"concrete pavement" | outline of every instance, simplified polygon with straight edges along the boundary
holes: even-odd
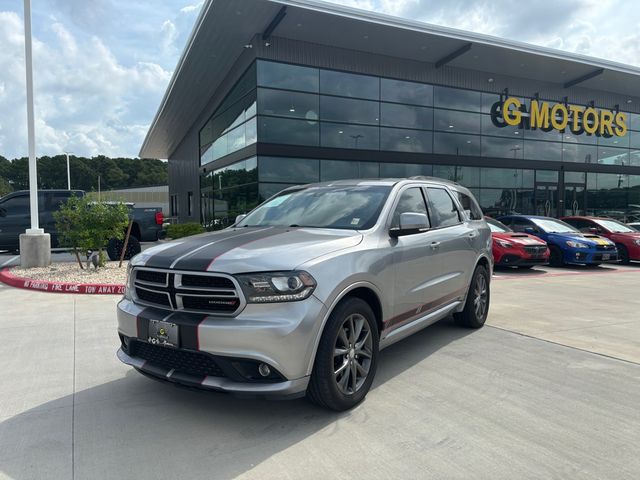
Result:
[[[552,270],[547,273],[499,272],[494,280],[490,325],[478,331],[463,330],[445,320],[382,352],[375,385],[364,403],[352,411],[336,415],[302,401],[280,402],[241,400],[229,396],[180,389],[150,380],[116,361],[115,298],[36,293],[0,286],[0,478],[24,479],[163,478],[251,479],[402,478],[412,479],[639,478],[640,462],[637,446],[640,441],[640,378],[638,326],[640,267],[618,267],[611,273],[607,270]]]

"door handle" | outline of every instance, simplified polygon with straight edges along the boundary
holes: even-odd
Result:
[[[439,247],[441,243],[442,242],[433,242],[430,244],[430,248],[432,249],[436,249],[439,248]]]

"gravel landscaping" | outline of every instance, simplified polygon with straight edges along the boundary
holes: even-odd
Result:
[[[78,283],[78,284],[87,283],[115,285],[124,285],[126,280],[127,262],[123,262],[122,267],[118,268],[119,261],[107,262],[105,267],[95,270],[94,268],[81,270],[76,262],[54,263],[48,267],[40,268],[26,268],[16,267],[11,270],[12,274],[18,277],[53,282]]]

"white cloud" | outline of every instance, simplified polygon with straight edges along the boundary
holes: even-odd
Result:
[[[34,37],[34,76],[37,155],[56,154],[69,149],[79,155],[135,155],[170,77],[171,72],[152,62],[138,62],[128,66],[122,64],[100,38],[94,36],[81,43],[62,25],[56,22],[51,28],[57,41],[53,44],[45,44]],[[5,119],[0,130],[0,153],[9,157],[25,155],[26,149],[26,110],[24,68],[24,46],[22,21],[15,12],[2,12],[0,16],[0,71],[4,71],[0,101],[0,111]]]
[[[204,3],[204,0],[200,2],[192,5],[188,5],[180,9],[181,14],[182,13],[186,13],[199,12]]]

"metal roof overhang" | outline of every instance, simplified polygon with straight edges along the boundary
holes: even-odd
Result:
[[[140,151],[140,157],[167,158],[174,151],[238,58],[255,35],[266,31],[284,4],[287,12],[275,29],[274,36],[425,62],[431,64],[450,58],[446,65],[467,69],[564,85],[582,77],[588,77],[593,70],[604,69],[602,73],[580,82],[579,86],[634,97],[638,96],[640,89],[640,68],[613,62],[507,40],[360,10],[316,0],[206,0]],[[471,53],[466,53],[466,44],[471,44]]]

